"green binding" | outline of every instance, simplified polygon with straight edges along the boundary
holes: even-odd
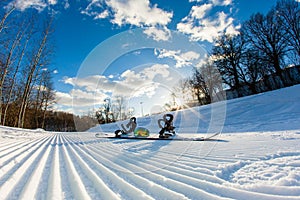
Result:
[[[149,130],[145,128],[141,127],[139,127],[135,129],[134,132],[134,136],[137,137],[148,137],[150,134]]]

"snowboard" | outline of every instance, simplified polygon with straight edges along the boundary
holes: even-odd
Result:
[[[104,134],[98,133],[94,135],[98,138],[109,139],[118,139],[135,140],[164,140],[171,141],[169,140],[180,141],[207,141],[214,140],[212,139],[221,133],[219,132],[218,132],[206,137],[195,137],[191,138],[187,137],[182,137],[177,135],[163,138],[155,137],[143,137],[125,136],[118,137],[110,136]]]

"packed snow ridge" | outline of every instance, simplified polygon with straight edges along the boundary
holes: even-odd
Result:
[[[299,199],[300,193],[300,91],[300,84],[292,87],[274,91],[190,109],[174,112],[174,123],[178,135],[186,137],[195,137],[208,136],[218,131],[222,132],[214,140],[201,142],[197,141],[165,141],[102,139],[94,137],[96,133],[113,133],[123,122],[95,127],[87,132],[73,133],[56,133],[39,130],[29,130],[4,127],[0,127],[0,199],[132,199],[285,199]],[[158,131],[157,120],[163,116],[159,115],[137,119],[138,126],[145,127],[153,134],[157,135]]]

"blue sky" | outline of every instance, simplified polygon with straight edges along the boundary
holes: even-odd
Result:
[[[55,13],[54,32],[53,36],[56,48],[51,69],[56,72],[53,74],[57,99],[56,109],[79,114],[84,114],[99,107],[107,97],[113,98],[122,96],[127,99],[127,108],[134,109],[137,116],[141,115],[143,105],[143,115],[159,111],[164,104],[172,101],[170,94],[179,80],[189,75],[193,66],[200,66],[211,46],[212,39],[223,31],[228,33],[237,34],[242,21],[249,19],[250,15],[259,12],[265,13],[275,4],[275,0],[181,0],[33,0],[11,0],[21,12],[30,9],[35,9],[41,12],[50,12]],[[180,104],[180,96],[175,100]]]

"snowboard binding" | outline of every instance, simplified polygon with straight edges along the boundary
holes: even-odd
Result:
[[[126,125],[126,128],[123,123],[122,125],[121,123],[121,126],[123,130],[116,130],[115,133],[115,137],[121,137],[121,135],[126,135],[130,133],[134,132],[134,129],[135,131],[137,125],[136,120],[135,116],[134,118],[133,116]]]
[[[163,117],[163,119],[159,119],[158,121],[158,125],[161,129],[159,133],[159,138],[169,138],[170,136],[174,136],[175,134],[175,129],[174,131],[175,127],[173,125],[173,120],[174,116],[171,114],[165,114]],[[161,124],[164,123],[164,125]]]

